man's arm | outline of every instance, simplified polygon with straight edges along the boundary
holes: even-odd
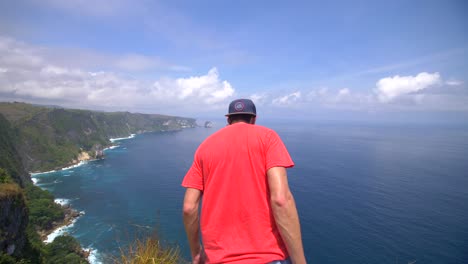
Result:
[[[270,200],[276,224],[280,232],[282,239],[285,244],[291,259],[294,264],[299,264],[306,263],[302,242],[299,219],[294,199],[290,191],[287,179],[286,169],[283,167],[273,167],[267,171],[270,194]]]
[[[184,199],[183,208],[183,220],[189,244],[191,252],[192,259],[192,263],[196,264],[203,263],[202,258],[202,248],[200,244],[199,215],[198,211],[201,195],[201,191],[197,189],[191,188],[187,188]]]

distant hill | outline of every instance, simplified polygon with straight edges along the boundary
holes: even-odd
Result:
[[[176,130],[196,126],[195,119],[181,117],[151,114],[143,114],[124,112],[104,112],[43,106],[15,102],[13,103],[0,103],[0,115],[4,115],[4,120],[0,120],[0,125],[7,127],[14,132],[16,150],[21,159],[24,168],[28,171],[46,171],[76,163],[81,156],[88,156],[92,158],[101,153],[103,148],[110,145],[110,138],[124,137],[139,133],[147,132]]]
[[[3,168],[20,186],[24,187],[26,183],[31,182],[29,175],[25,170],[22,164],[22,159],[18,152],[16,148],[18,142],[18,138],[17,131],[13,129],[11,125],[5,117],[0,113],[0,168]]]
[[[0,263],[87,263],[86,257],[87,253],[82,250],[77,240],[69,236],[60,236],[51,243],[46,245],[41,240],[40,234],[51,230],[55,226],[67,221],[73,211],[69,208],[63,208],[54,202],[54,198],[52,194],[33,185],[28,171],[47,171],[72,164],[83,158],[93,158],[102,153],[103,148],[111,145],[109,138],[126,137],[136,133],[175,130],[196,126],[195,119],[161,115],[137,114],[126,112],[101,112],[63,108],[54,106],[41,106],[15,102],[13,103],[0,103],[0,213]]]
[[[52,260],[58,256],[68,255],[74,261],[66,263],[87,263],[86,256],[76,240],[71,237],[60,238],[78,246],[70,249],[63,247],[62,241],[54,242],[48,245],[43,244],[37,231],[45,232],[51,229],[54,223],[59,223],[65,220],[65,210],[59,205],[54,203],[54,198],[48,191],[42,190],[38,187],[33,185],[31,180],[22,163],[22,159],[17,150],[19,139],[19,133],[1,113],[0,116],[0,230],[0,263],[53,263]],[[52,251],[57,245],[61,247],[58,251]]]

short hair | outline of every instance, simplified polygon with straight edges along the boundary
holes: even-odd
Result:
[[[236,115],[231,115],[227,118],[229,118],[231,122],[236,121],[242,121],[248,123],[250,123],[251,118],[253,118],[256,116],[249,114],[234,114]]]

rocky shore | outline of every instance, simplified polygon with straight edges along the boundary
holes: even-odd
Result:
[[[49,235],[61,228],[71,225],[73,222],[83,214],[72,208],[68,205],[62,205],[62,207],[64,211],[64,219],[61,221],[54,222],[52,223],[52,227],[50,229],[42,230],[38,230],[38,232],[42,241],[47,241]]]

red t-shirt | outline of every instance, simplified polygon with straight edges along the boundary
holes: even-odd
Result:
[[[199,189],[203,192],[203,197],[200,222],[202,239],[208,263],[265,263],[275,260],[287,259],[288,254],[275,223],[271,207],[267,176],[267,170],[273,167],[290,167],[295,166],[287,150],[277,133],[270,129],[261,126],[242,123],[235,123],[219,130],[204,141],[196,151],[193,164],[185,176],[181,186]]]

